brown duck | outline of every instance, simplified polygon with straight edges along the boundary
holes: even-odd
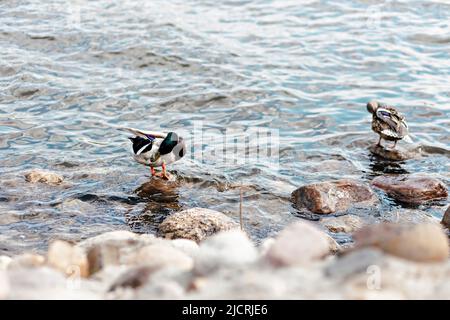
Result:
[[[372,130],[380,135],[379,140],[377,145],[381,147],[381,139],[390,141],[394,141],[393,149],[395,148],[398,140],[404,139],[408,142],[412,142],[408,135],[409,133],[407,124],[403,115],[397,111],[394,107],[381,103],[374,101],[370,101],[367,105],[367,109],[372,115]]]

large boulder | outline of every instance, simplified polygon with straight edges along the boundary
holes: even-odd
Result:
[[[290,225],[280,232],[267,250],[265,257],[270,264],[281,267],[288,266],[303,265],[322,258],[329,254],[331,251],[330,245],[327,234],[326,234],[308,222],[299,221]]]
[[[370,247],[376,247],[389,254],[409,260],[421,262],[432,262],[447,261],[449,254],[449,245],[447,236],[441,227],[437,224],[407,224],[389,223],[385,222],[383,223],[367,226],[355,232],[353,236],[355,243],[355,249]]]
[[[391,197],[401,202],[415,204],[420,204],[432,200],[447,199],[448,193],[445,184],[439,180],[434,178],[421,176],[409,175],[406,174],[402,175],[386,175],[377,177],[372,181],[372,185],[383,190]]]
[[[341,180],[322,182],[303,186],[295,190],[291,195],[291,199],[295,206],[300,210],[305,209],[318,214],[326,214],[345,211],[353,206],[365,206],[372,205],[377,202],[377,198],[371,189],[367,185],[353,180],[345,179]]]
[[[210,236],[221,231],[229,230],[238,227],[238,224],[222,213],[213,210],[202,208],[192,208],[175,213],[166,218],[160,225],[159,229],[161,234],[166,238],[171,239],[183,238],[192,240],[197,242],[201,241]]]

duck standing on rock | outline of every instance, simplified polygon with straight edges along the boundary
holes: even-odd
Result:
[[[397,111],[394,107],[381,103],[374,101],[370,101],[367,105],[367,109],[372,115],[372,130],[379,134],[379,140],[377,146],[381,146],[381,139],[390,141],[394,141],[393,149],[395,149],[398,140],[404,140],[411,143],[412,141],[409,137],[408,126],[403,115]]]
[[[130,132],[136,136],[128,138],[132,141],[133,156],[134,160],[139,163],[150,167],[152,177],[154,176],[158,176],[169,181],[170,176],[166,170],[166,165],[170,164],[182,158],[186,153],[186,146],[183,138],[174,132],[166,133],[147,131],[131,128],[120,128],[123,130]],[[162,167],[162,173],[157,174],[154,167]]]

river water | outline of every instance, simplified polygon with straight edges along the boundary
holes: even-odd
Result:
[[[313,1],[268,0],[242,1],[183,0],[121,1],[23,1],[3,0],[0,6],[0,253],[10,254],[27,250],[42,251],[51,239],[59,238],[76,241],[105,231],[118,229],[155,233],[162,218],[180,209],[198,206],[219,210],[238,221],[239,193],[241,184],[244,191],[244,222],[252,238],[263,239],[299,217],[289,200],[290,193],[302,184],[346,177],[368,182],[375,176],[387,172],[425,173],[439,178],[450,186],[450,1]],[[150,181],[148,169],[132,161],[127,135],[116,129],[125,126],[182,133],[189,145],[189,155],[168,168],[177,178],[176,182]],[[378,139],[370,129],[370,117],[364,105],[372,98],[395,105],[406,116],[415,145],[424,151],[423,157],[398,163],[384,162],[371,156],[367,148]],[[23,174],[34,167],[62,174],[66,181],[61,187],[26,183]],[[354,213],[373,221],[401,209],[401,205],[379,193],[381,205]],[[438,219],[442,217],[444,202],[411,209]],[[271,134],[272,143],[255,142],[255,132]],[[263,150],[269,145],[270,153],[255,155],[256,145]],[[351,241],[349,235],[334,235],[339,242]]]

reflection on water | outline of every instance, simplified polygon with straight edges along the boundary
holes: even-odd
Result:
[[[109,230],[125,229],[140,232],[156,232],[158,223],[167,215],[182,208],[198,206],[219,210],[237,219],[240,184],[246,186],[244,204],[246,225],[253,239],[263,239],[298,218],[289,201],[289,194],[301,184],[345,177],[368,181],[380,173],[434,173],[449,186],[450,112],[448,77],[450,73],[449,4],[444,1],[303,1],[193,1],[189,0],[153,1],[80,1],[75,5],[62,0],[36,1],[11,0],[1,2],[0,53],[0,253],[43,249],[51,238],[62,238],[74,241]],[[159,185],[149,178],[148,170],[132,161],[127,138],[115,128],[121,126],[178,131],[188,138],[193,133],[195,121],[202,121],[214,138],[221,139],[220,132],[227,129],[243,131],[258,127],[276,129],[279,135],[279,166],[264,158],[240,165],[218,162],[211,143],[205,142],[207,153],[201,162],[191,154],[169,168],[178,176],[176,185]],[[408,120],[413,141],[424,149],[425,157],[397,163],[384,162],[369,155],[366,149],[378,139],[370,130],[370,118],[364,103],[375,98],[397,105]],[[32,185],[24,181],[23,173],[30,168],[43,168],[63,174],[66,187]],[[381,195],[382,205],[360,215],[372,216],[395,209],[398,205]],[[443,208],[432,205],[421,208],[438,217]],[[236,148],[241,149],[245,141],[236,138]]]

